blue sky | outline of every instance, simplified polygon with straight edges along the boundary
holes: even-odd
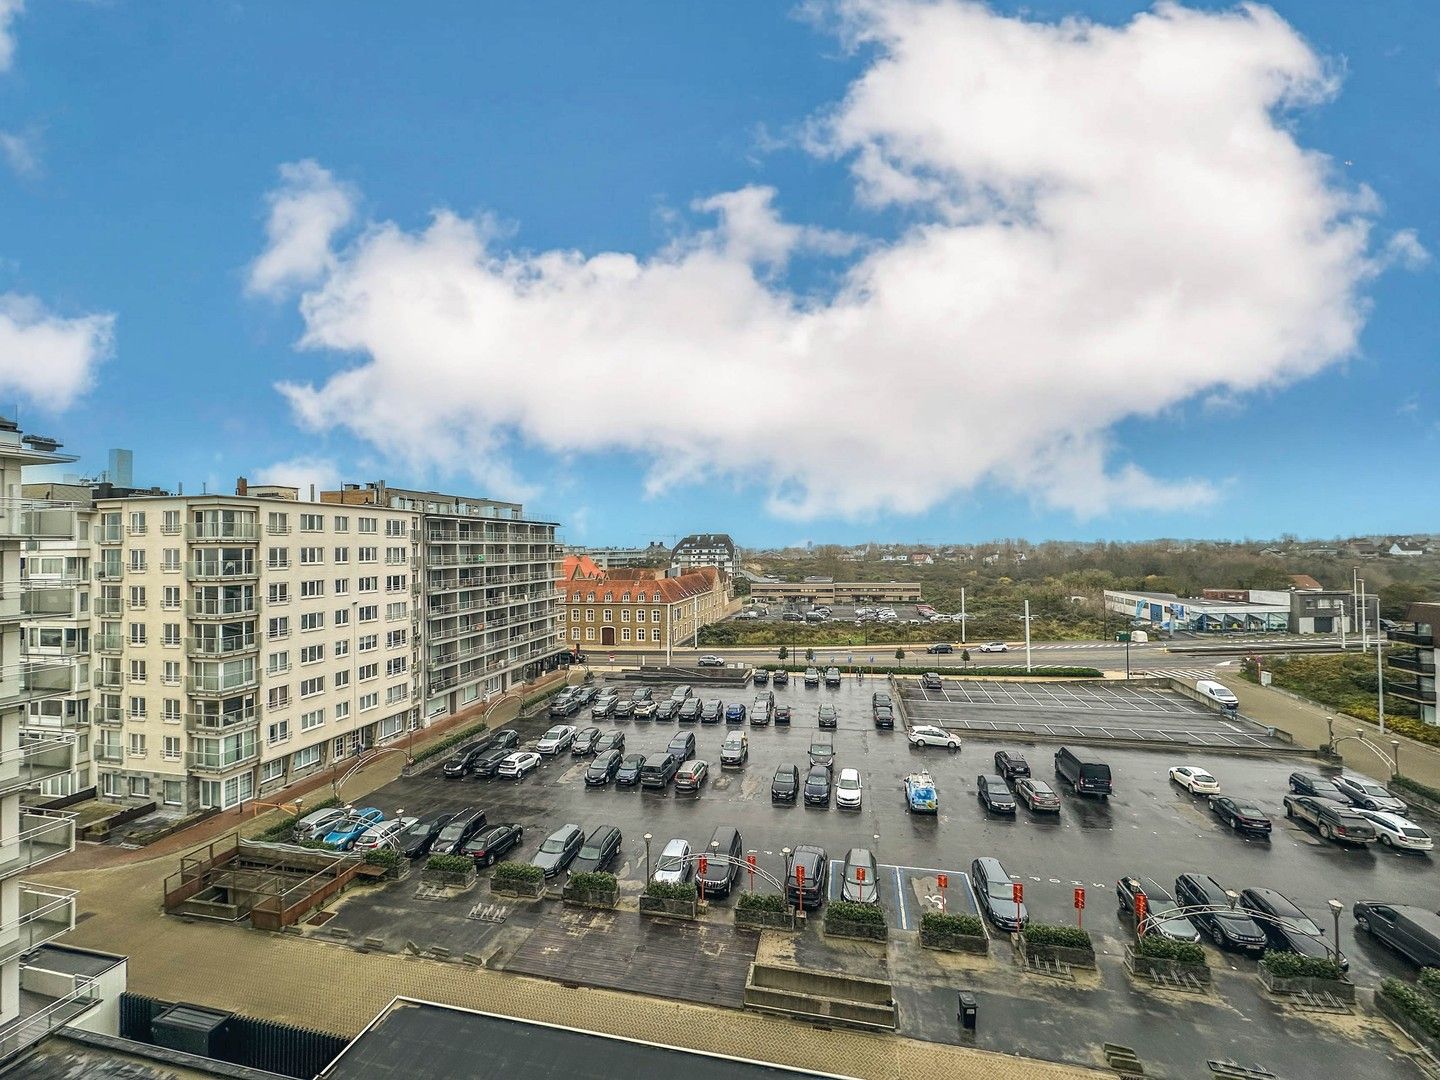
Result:
[[[140,483],[229,486],[235,478],[374,480],[517,496],[580,543],[625,543],[719,529],[752,546],[812,540],[1321,535],[1440,530],[1421,465],[1440,449],[1434,351],[1440,332],[1436,261],[1440,142],[1440,6],[1420,0],[1373,5],[1307,0],[1274,5],[1285,27],[1167,16],[1172,34],[1143,36],[1130,21],[1146,4],[1086,1],[1005,6],[917,32],[903,2],[843,5],[804,19],[781,4],[190,4],[0,0],[13,50],[0,76],[0,398],[28,428],[59,436],[93,474],[111,445],[133,448]],[[1126,309],[1133,269],[1077,239],[1109,231],[1114,170],[1153,159],[1176,163],[1125,196],[1155,247],[1143,256],[1174,285]],[[1311,102],[1275,111],[1263,153],[1233,133],[1267,110],[1231,87],[1279,66]],[[1128,104],[1153,68],[1196,131],[1175,138]],[[1116,28],[1118,53],[1052,38],[1044,25],[1072,15]],[[964,70],[1039,91],[1028,113],[973,97]],[[548,263],[553,252],[628,253],[623,267]],[[1019,289],[976,316],[968,300],[1013,277]],[[1095,91],[1093,76],[1130,64],[1139,78]],[[1081,99],[1074,117],[1034,118],[1071,94]],[[921,314],[876,301],[935,293]],[[995,136],[1034,122],[1038,136],[1022,148]],[[1307,220],[1335,231],[1335,247],[1313,247]],[[1292,228],[1271,227],[1278,213],[1311,200]],[[1214,245],[1185,240],[1212,216]],[[458,224],[441,235],[430,229],[437,210]],[[1168,74],[1193,57],[1193,79]]]

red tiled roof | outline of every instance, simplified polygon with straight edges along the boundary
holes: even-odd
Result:
[[[700,567],[676,577],[640,579],[612,575],[595,579],[572,578],[558,583],[570,603],[589,602],[586,598],[593,592],[597,598],[595,602],[603,602],[607,591],[611,596],[611,603],[625,603],[620,598],[629,593],[632,603],[675,603],[710,592],[719,586],[719,571],[713,567]]]

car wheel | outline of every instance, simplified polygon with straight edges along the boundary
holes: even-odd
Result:
[[[1389,847],[1392,846],[1392,841],[1388,835],[1380,832],[1379,839],[1379,843],[1383,846]]]
[[[1329,825],[1322,823],[1318,830],[1322,838],[1329,840],[1333,839],[1333,832]]]
[[[1288,819],[1294,819],[1294,813],[1293,808],[1288,802],[1285,806],[1285,814]]]
[[[958,745],[955,741],[951,741],[947,743],[947,747],[951,752],[958,750]]]
[[[1224,936],[1216,927],[1209,927],[1209,935],[1217,947],[1223,947],[1224,943]]]
[[[1370,924],[1367,916],[1363,915],[1356,915],[1356,924],[1361,931],[1370,932]]]
[[[923,748],[927,745],[924,737],[915,739],[915,746]]]

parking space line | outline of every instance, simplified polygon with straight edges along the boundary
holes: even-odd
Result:
[[[905,902],[903,880],[899,866],[893,867],[895,876],[897,892],[900,906],[901,928],[909,930],[908,915]]]

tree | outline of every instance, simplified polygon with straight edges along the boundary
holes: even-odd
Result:
[[[968,649],[962,649],[961,658],[962,662],[968,664],[971,660],[971,656],[970,651]]]
[[[787,646],[781,645],[778,651],[778,656],[779,660],[783,661],[787,659],[789,654]]]
[[[814,661],[814,652],[813,648],[807,648],[805,653],[805,657],[808,663]]]
[[[905,651],[902,647],[895,650],[895,657],[897,661],[903,661],[905,657]]]

